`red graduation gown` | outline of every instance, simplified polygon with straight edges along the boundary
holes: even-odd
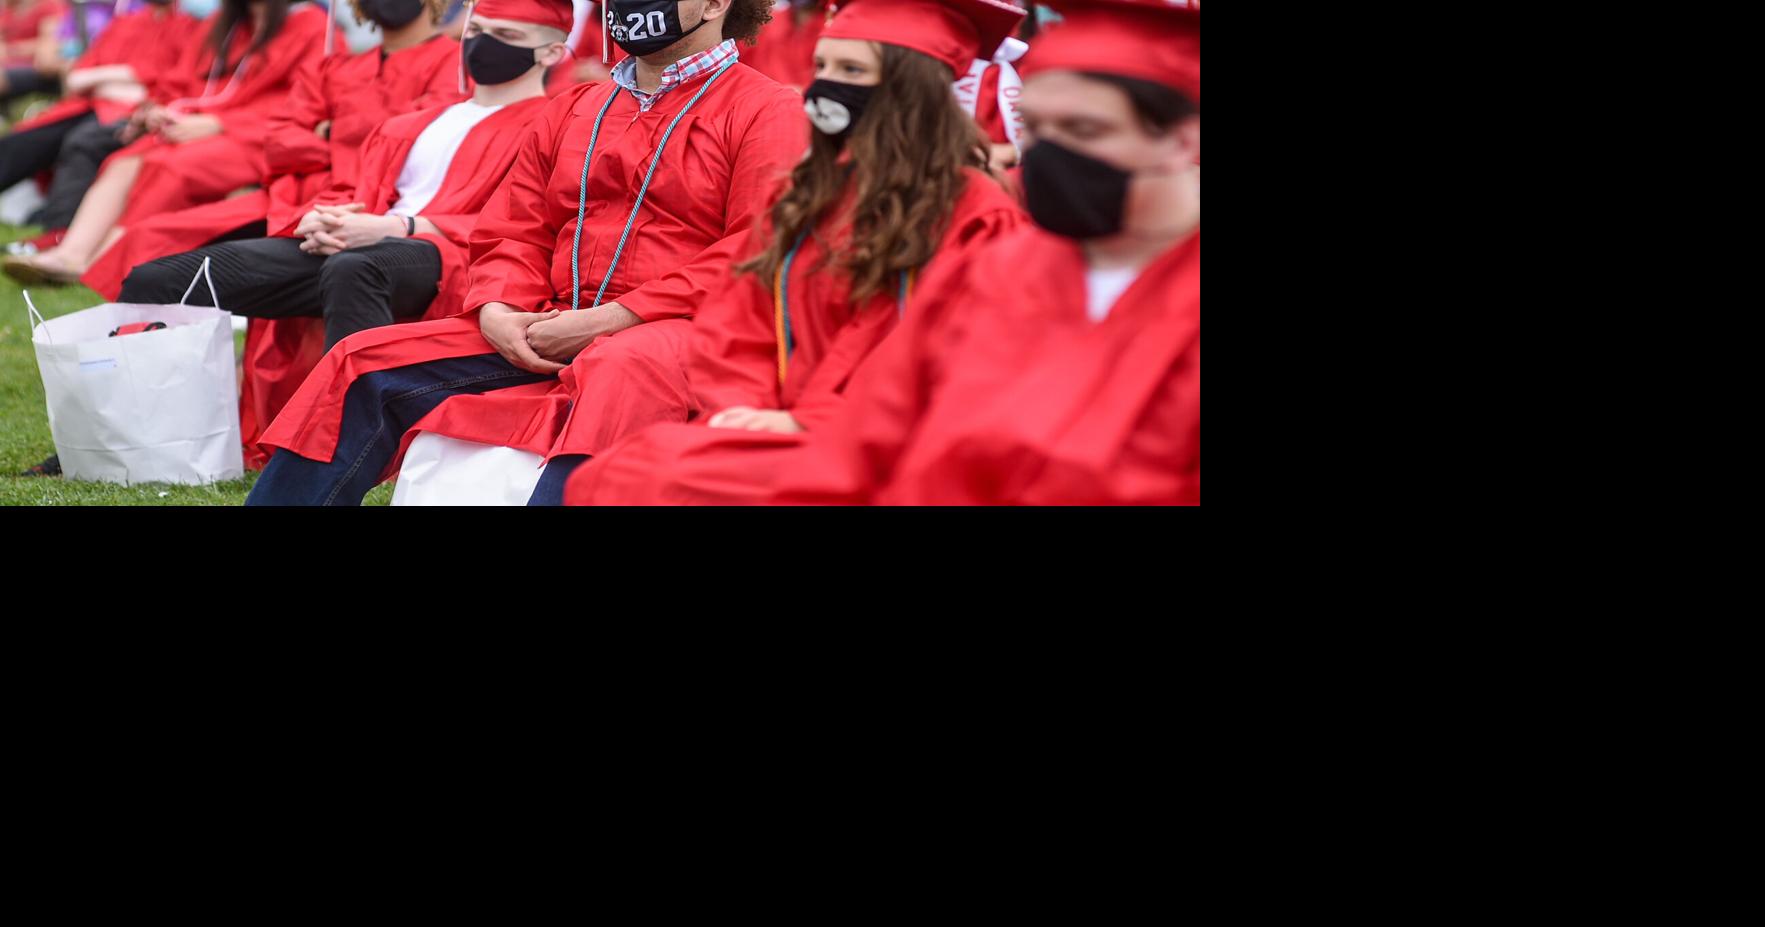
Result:
[[[321,57],[328,23],[326,11],[312,4],[289,14],[277,36],[254,54],[236,82],[229,71],[208,85],[207,77],[214,59],[205,40],[191,42],[165,86],[156,89],[155,99],[162,104],[177,102],[188,112],[217,115],[223,126],[221,134],[178,146],[165,142],[157,134],[137,140],[110,157],[142,157],[142,166],[118,225],[135,226],[149,217],[217,200],[241,187],[261,182],[266,174],[263,153],[271,117],[286,107],[294,73],[302,63]],[[247,20],[236,32],[227,54],[228,64],[236,63],[250,46],[252,31]],[[206,88],[214,95],[203,97]]]
[[[151,94],[157,84],[165,79],[190,43],[200,40],[197,30],[199,22],[173,6],[151,7],[113,19],[74,64],[72,70],[122,64],[129,65],[139,81]],[[95,112],[101,122],[109,123],[127,116],[133,107],[95,99],[85,95],[68,95],[36,116],[15,125],[11,131],[23,131]]]
[[[807,239],[792,264],[789,282],[795,348],[780,384],[774,285],[750,273],[730,279],[721,298],[709,303],[694,320],[694,352],[688,372],[695,409],[705,417],[734,406],[788,410],[810,433],[839,418],[845,411],[844,391],[853,374],[898,322],[897,293],[891,289],[855,306],[846,277],[821,265],[828,252],[819,234]],[[576,504],[729,504],[752,495],[767,480],[766,468],[778,450],[796,444],[801,437],[709,428],[699,423],[655,425],[632,436],[581,468],[570,486]],[[967,261],[976,250],[1017,228],[1024,217],[1014,201],[983,172],[969,170],[967,187],[955,206],[934,259],[923,270],[927,278]],[[758,253],[768,243],[767,233],[758,225],[742,253]],[[832,233],[843,244],[850,228],[842,223]]]
[[[825,9],[815,9],[799,22],[794,11],[786,10],[775,11],[772,20],[761,29],[754,48],[743,50],[743,57],[754,67],[781,84],[801,93],[814,79],[814,50],[826,22]]]
[[[582,352],[557,380],[447,400],[406,435],[428,429],[457,439],[518,447],[543,455],[597,452],[630,431],[656,421],[684,419],[687,403],[684,370],[690,316],[722,280],[744,233],[769,204],[769,194],[806,148],[806,124],[798,97],[739,62],[717,80],[680,123],[660,162],[606,294],[647,322],[598,340]],[[499,190],[483,211],[472,239],[466,316],[363,331],[336,345],[259,442],[327,462],[334,451],[345,393],[355,377],[371,371],[492,351],[479,333],[476,308],[494,300],[536,312],[570,305],[571,255],[581,169],[593,122],[616,84],[579,85],[549,102]],[[704,74],[671,91],[646,114],[629,93],[619,92],[603,122],[588,186],[580,256],[583,307],[590,307],[625,228],[633,202],[665,129],[703,87]],[[401,453],[385,475],[396,472]]]
[[[438,227],[440,235],[424,233],[415,237],[435,245],[441,256],[443,272],[438,293],[423,318],[435,319],[457,314],[463,309],[468,239],[479,212],[511,165],[528,125],[544,107],[545,100],[538,97],[509,105],[474,126],[457,148],[438,192],[420,214]],[[248,465],[261,468],[269,456],[257,448],[257,441],[323,356],[323,320],[305,318],[277,320],[252,319],[244,358],[241,400],[241,429]],[[369,213],[383,214],[398,200],[397,179],[418,136],[452,104],[446,104],[393,118],[376,128],[362,145],[354,184],[337,183],[314,201],[365,203]],[[288,236],[311,205],[302,204],[284,228],[271,228],[271,234]]]
[[[546,91],[548,97],[555,97],[581,82],[575,78],[576,65],[583,61],[601,62],[603,48],[601,28],[596,19],[591,18],[580,35],[570,57],[552,69],[547,76]],[[606,66],[610,68],[627,56],[622,49],[613,45]],[[599,15],[598,8],[590,13],[592,18]]]
[[[1199,231],[1148,265],[1100,324],[1087,317],[1084,255],[1077,244],[1030,227],[988,248],[967,264],[927,278],[909,317],[853,382],[846,414],[792,448],[770,455],[775,474],[760,496],[772,503],[992,504],[1198,504],[1200,499],[1200,252]]]
[[[127,228],[125,234],[82,276],[82,282],[107,298],[115,299],[127,274],[142,263],[198,248],[229,232],[264,219],[271,231],[298,222],[309,202],[332,186],[332,177],[353,178],[359,147],[373,128],[392,116],[460,98],[454,72],[458,45],[440,36],[382,59],[378,47],[357,55],[320,58],[299,69],[286,104],[271,117],[263,149],[266,173],[262,190],[170,213],[151,216]],[[313,129],[330,120],[330,138],[320,138]],[[314,324],[307,320],[293,320],[288,327],[299,330]]]

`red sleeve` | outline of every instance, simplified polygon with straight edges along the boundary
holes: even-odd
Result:
[[[442,237],[451,243],[461,248],[468,248],[479,218],[478,214],[446,214],[438,215],[427,213],[420,213],[419,218],[427,220],[436,226]]]
[[[311,174],[330,167],[329,142],[315,132],[316,126],[332,117],[331,103],[322,90],[327,61],[347,59],[320,59],[299,69],[285,106],[279,109],[269,119],[264,151],[268,174],[272,176],[287,174]]]
[[[271,122],[287,105],[295,72],[305,63],[322,56],[326,26],[315,28],[303,24],[287,23],[282,30],[262,49],[242,82],[248,82],[250,86],[241,88],[235,98],[239,101],[236,105],[222,107],[212,113],[221,119],[224,133],[249,141],[261,143],[268,134]],[[338,45],[344,44],[340,29],[337,34]]]
[[[363,142],[358,160],[356,177],[341,177],[333,175],[328,187],[293,213],[294,220],[283,227],[267,229],[267,237],[291,237],[300,220],[318,204],[337,205],[354,202],[374,203],[373,193],[382,180],[377,174],[370,176],[376,165],[384,165],[388,159],[378,150],[387,143],[377,126]]]
[[[956,309],[987,297],[986,292],[971,289],[970,277],[977,262],[950,261],[925,277],[909,304],[905,319],[884,341],[851,382],[843,415],[811,434],[778,474],[770,502],[793,504],[857,504],[867,502],[888,481],[931,399],[937,380],[937,358],[961,341],[964,314]]]
[[[755,273],[735,275],[732,262],[727,265],[715,291],[718,297],[708,300],[693,322],[693,350],[688,372],[694,407],[710,415],[734,406],[774,409],[783,406],[779,389],[775,313],[771,287]],[[734,253],[737,262],[765,250],[767,221],[753,223]]]
[[[549,271],[559,229],[555,217],[547,215],[548,196],[546,192],[560,135],[578,95],[569,93],[553,99],[527,129],[512,167],[484,208],[470,241],[470,272],[464,308],[469,312],[491,302],[502,302],[522,310],[535,311],[554,296]]]
[[[129,31],[128,26],[133,24],[118,21],[127,17],[120,17],[111,21],[92,42],[85,51],[72,65],[70,72],[106,65],[126,63],[125,59],[128,49],[118,40]]]
[[[459,86],[458,64],[436,68],[432,74],[420,97],[413,103],[406,107],[393,111],[397,113],[415,112],[439,105],[450,104],[469,98],[469,93],[460,93]],[[451,41],[445,38],[439,38],[432,41]],[[451,43],[457,48],[459,43]]]
[[[1018,229],[1028,220],[1015,206],[988,210],[968,217],[945,234],[936,259],[937,265],[930,268],[923,281],[916,281],[914,293],[910,300],[910,312],[923,311],[928,304],[932,313],[945,311],[935,302],[918,299],[924,289],[948,285],[935,278],[944,277],[943,268],[966,269],[975,252]],[[839,421],[849,416],[850,390],[839,382],[806,388],[793,406],[793,417],[808,427],[813,423]],[[852,378],[853,384],[876,359],[872,357],[860,361]],[[837,369],[843,365],[823,361],[824,368]]]
[[[149,89],[155,103],[168,104],[178,99],[200,95],[205,84],[206,71],[213,63],[213,57],[208,48],[208,36],[216,17],[212,17],[202,21],[185,36],[186,45],[174,64],[166,71],[158,75]]]
[[[689,317],[723,279],[729,262],[734,259],[744,234],[768,206],[780,180],[802,156],[807,146],[808,125],[802,113],[800,100],[790,94],[781,94],[759,111],[735,143],[736,154],[726,197],[724,236],[685,265],[619,296],[616,301],[645,321]]]

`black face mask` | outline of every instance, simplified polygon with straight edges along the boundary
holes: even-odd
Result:
[[[361,6],[365,15],[384,30],[401,28],[409,24],[424,12],[423,0],[361,0]]]
[[[847,137],[860,119],[876,87],[855,85],[817,78],[805,91],[805,110],[816,129],[824,134],[841,138]]]
[[[632,56],[641,57],[665,49],[701,28],[707,21],[702,18],[699,23],[690,29],[682,30],[679,12],[679,3],[674,0],[608,0],[605,14],[612,39],[619,47]]]
[[[507,44],[487,34],[481,34],[463,40],[463,50],[467,69],[476,83],[487,86],[507,83],[520,77],[536,65],[536,49],[524,48]]]
[[[1039,141],[1025,152],[1021,159],[1022,175],[1026,204],[1033,220],[1044,229],[1059,235],[1080,240],[1112,236],[1123,229],[1131,173],[1049,141]]]

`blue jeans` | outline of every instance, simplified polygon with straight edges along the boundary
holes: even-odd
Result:
[[[282,448],[274,454],[247,498],[246,505],[359,505],[392,459],[405,432],[447,398],[547,380],[550,375],[532,373],[516,367],[495,353],[419,363],[365,374],[348,388],[337,446],[330,463],[320,463]],[[561,504],[563,481],[586,457],[573,455],[556,457],[547,467],[534,494],[535,504]]]

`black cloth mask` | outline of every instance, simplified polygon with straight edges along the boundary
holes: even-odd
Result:
[[[507,44],[487,34],[480,34],[463,40],[463,49],[467,69],[476,83],[487,86],[506,83],[521,77],[536,65],[536,50]]]
[[[702,18],[696,26],[683,31],[680,19],[679,4],[676,0],[608,0],[606,7],[607,24],[613,41],[629,55],[640,57],[663,50],[703,27],[707,21]]]
[[[377,24],[384,30],[401,28],[409,24],[425,11],[424,0],[361,0],[361,8],[368,19]]]
[[[875,91],[876,86],[863,86],[817,78],[805,91],[805,110],[816,130],[828,135],[843,138],[849,136],[854,126],[858,123]]]
[[[1079,240],[1112,236],[1123,230],[1131,173],[1050,141],[1037,141],[1021,157],[1022,179],[1026,204],[1033,220],[1041,227],[1056,234]]]

